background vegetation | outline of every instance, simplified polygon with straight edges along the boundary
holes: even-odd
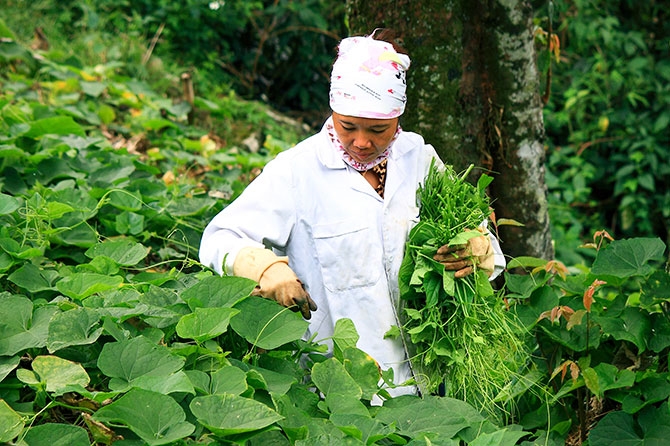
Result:
[[[340,444],[561,444],[663,441],[670,430],[668,353],[670,349],[669,276],[664,269],[670,208],[668,106],[670,32],[663,3],[581,1],[540,4],[537,10],[539,61],[546,74],[551,64],[551,91],[545,112],[552,222],[558,261],[523,258],[511,260],[524,274],[506,273],[503,297],[525,328],[532,354],[498,400],[500,413],[485,418],[468,403],[445,398],[410,398],[388,403],[382,411],[368,406],[384,375],[355,347],[356,334],[344,320],[337,330],[335,358],[326,359],[315,344],[299,341],[303,321],[269,302],[251,300],[249,281],[216,277],[196,263],[197,246],[203,225],[241,191],[263,164],[320,125],[335,35],[345,35],[341,6],[327,2],[176,2],[7,1],[0,10],[0,258],[0,441],[33,445],[60,437],[65,444],[124,444],[324,444],[327,438]],[[196,93],[192,103],[184,92],[183,72],[193,76]],[[562,47],[546,47],[549,19]],[[310,362],[299,367],[296,352],[309,353]]]
[[[670,228],[670,130],[669,88],[670,80],[670,33],[665,2],[575,0],[555,2],[536,2],[538,61],[545,74],[551,66],[551,79],[546,89],[545,121],[552,228],[558,258],[570,264],[582,262],[587,253],[575,248],[596,230],[605,229],[616,236],[656,235],[667,242]],[[70,1],[66,2],[6,0],[4,14],[19,42],[40,44],[34,40],[35,26],[40,28],[48,40],[51,54],[78,66],[114,62],[129,76],[144,80],[173,96],[181,94],[178,78],[184,72],[192,73],[199,96],[210,98],[232,91],[246,99],[257,99],[317,129],[327,112],[328,77],[337,40],[346,34],[343,3],[323,0],[299,1],[220,1],[190,0],[179,2],[156,0],[130,1]],[[206,124],[218,132],[222,120],[213,120]]]

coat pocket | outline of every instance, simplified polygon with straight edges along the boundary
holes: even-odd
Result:
[[[368,225],[366,221],[350,220],[345,220],[332,223],[317,225],[312,228],[312,232],[325,287],[331,291],[341,291],[349,289],[370,286],[379,281],[383,273],[382,248],[377,229]]]

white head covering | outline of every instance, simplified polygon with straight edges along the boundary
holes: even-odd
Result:
[[[331,72],[330,105],[332,110],[341,115],[377,119],[388,119],[398,117],[404,112],[406,101],[406,79],[405,74],[410,65],[410,57],[395,51],[392,44],[367,36],[363,37],[351,37],[343,39],[338,46],[338,55]]]

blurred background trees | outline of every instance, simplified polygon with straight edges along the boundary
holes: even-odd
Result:
[[[540,82],[529,84],[540,98],[545,135],[535,135],[542,144],[546,166],[547,207],[556,258],[571,266],[585,260],[593,252],[578,246],[592,240],[594,231],[607,230],[613,237],[658,236],[668,243],[670,224],[670,37],[667,1],[597,0],[516,2],[531,19]],[[331,0],[261,1],[235,0],[217,1],[119,0],[3,0],[0,16],[12,29],[0,29],[0,64],[12,56],[11,37],[75,65],[98,63],[165,90],[167,95],[181,95],[180,74],[190,72],[200,97],[236,95],[261,102],[308,125],[311,129],[318,128],[327,114],[328,75],[338,40],[356,30],[356,23],[348,23],[345,3]],[[395,2],[397,9],[389,8],[379,15],[366,18],[371,23],[392,20],[412,26],[412,13],[431,2]],[[414,30],[407,43],[417,49],[433,38],[430,48],[440,44],[433,37],[451,31],[440,28]],[[499,26],[498,2],[480,2],[485,26]],[[477,11],[451,6],[442,11],[459,13],[451,21],[470,25],[466,18]],[[423,134],[424,116],[404,125]],[[231,125],[228,121],[199,122],[214,128]],[[450,65],[452,80],[459,77],[463,67]],[[32,70],[29,62],[3,69]],[[248,116],[249,129],[253,129],[254,116]],[[437,104],[449,99],[436,94]],[[492,102],[491,113],[501,104]],[[523,216],[505,215],[521,221]],[[446,49],[452,40],[442,42]]]

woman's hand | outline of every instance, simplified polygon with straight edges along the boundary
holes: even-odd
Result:
[[[288,257],[277,257],[271,250],[263,248],[247,247],[239,251],[234,262],[233,269],[233,275],[252,279],[259,284],[252,294],[273,300],[284,306],[296,311],[300,311],[305,319],[311,319],[311,311],[316,311],[317,307],[302,283],[288,264]]]
[[[317,306],[291,268],[286,263],[278,262],[273,264],[265,270],[259,280],[259,284],[252,294],[271,299],[286,307],[296,311],[300,311],[305,319],[311,319],[311,311],[317,311]]]
[[[439,248],[433,259],[443,264],[446,270],[455,271],[455,277],[460,278],[464,277],[472,273],[476,269],[482,269],[490,276],[494,269],[495,265],[492,245],[489,237],[486,232],[481,235],[468,239],[467,244],[450,246],[445,244]]]

